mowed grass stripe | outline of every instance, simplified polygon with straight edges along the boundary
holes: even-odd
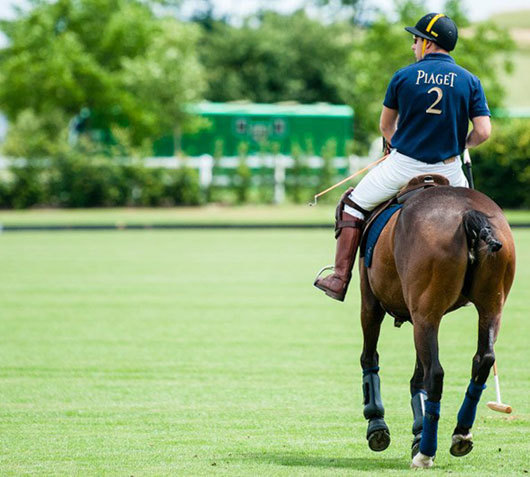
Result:
[[[275,224],[284,226],[293,225],[317,225],[328,224],[331,228],[334,224],[335,209],[338,198],[342,192],[333,192],[320,201],[316,207],[310,207],[306,204],[296,205],[291,204],[277,205],[250,205],[230,207],[213,204],[201,207],[155,208],[64,209],[6,210],[0,210],[0,224],[6,229],[10,227],[53,226],[73,227],[78,226],[109,226],[116,227],[137,226],[144,227],[166,225],[188,225],[205,226],[240,225],[245,226]],[[507,210],[506,215],[511,224],[530,224],[530,210]]]
[[[127,232],[118,233],[90,232],[1,234],[0,239],[0,287],[2,332],[0,336],[0,475],[341,475],[408,474],[411,424],[408,383],[415,362],[410,324],[396,330],[390,318],[385,321],[380,346],[383,397],[393,441],[388,451],[376,455],[367,449],[361,399],[359,297],[357,276],[345,304],[332,301],[311,286],[315,272],[332,259],[334,240],[327,231],[245,231]],[[476,315],[470,307],[444,317],[441,330],[441,360],[446,372],[436,474],[509,475],[528,470],[526,437],[529,429],[527,326],[528,306],[525,293],[530,284],[530,231],[515,231],[519,268],[496,348],[504,400],[515,408],[512,417],[488,411],[484,403],[495,398],[492,379],[485,391],[475,427],[476,448],[467,458],[455,459],[448,454],[450,436],[469,376],[476,343]]]

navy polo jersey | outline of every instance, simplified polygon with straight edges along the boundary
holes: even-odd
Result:
[[[462,153],[464,149],[468,130],[469,120],[478,116],[491,116],[482,86],[478,78],[463,68],[457,65],[451,56],[441,53],[433,53],[427,55],[421,60],[397,71],[390,81],[383,104],[389,108],[398,110],[399,116],[397,129],[391,141],[393,147],[403,154],[427,163],[436,163]]]

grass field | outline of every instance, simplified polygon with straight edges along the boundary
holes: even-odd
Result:
[[[387,318],[380,344],[382,391],[393,441],[386,452],[376,455],[367,448],[362,414],[359,357],[361,346],[357,277],[345,304],[334,302],[310,286],[315,272],[332,258],[334,242],[329,231],[126,231],[106,232],[5,233],[0,236],[0,287],[2,328],[0,350],[0,475],[117,475],[121,476],[188,475],[409,475],[411,427],[408,382],[414,365],[410,324],[396,330]],[[429,475],[517,475],[530,470],[528,438],[530,412],[528,355],[527,292],[530,286],[530,230],[516,230],[519,269],[496,348],[504,400],[515,408],[510,417],[487,410],[484,402],[495,399],[492,379],[483,395],[474,429],[476,447],[470,455],[457,460],[449,455],[450,436],[469,376],[476,340],[476,318],[471,307],[446,316],[441,329],[441,360],[446,373],[436,470]]]

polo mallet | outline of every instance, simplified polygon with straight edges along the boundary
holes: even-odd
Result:
[[[464,172],[469,184],[470,189],[474,189],[474,184],[472,172],[472,164],[468,148],[464,149],[463,158],[464,165],[465,167]]]
[[[361,174],[367,170],[381,162],[387,158],[390,154],[386,154],[386,155],[377,160],[360,170],[351,175],[332,186],[325,190],[319,193],[314,196],[314,201],[309,203],[309,206],[317,206],[317,199],[332,190],[350,180]]]
[[[507,404],[503,404],[501,399],[500,388],[497,370],[496,362],[494,362],[493,367],[494,377],[496,392],[496,396],[497,400],[496,402],[492,401],[487,403],[487,406],[491,409],[495,411],[510,414],[512,411],[512,407]]]

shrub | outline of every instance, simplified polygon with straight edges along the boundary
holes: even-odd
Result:
[[[252,177],[251,171],[246,162],[248,151],[248,143],[243,142],[238,145],[239,163],[235,173],[235,175],[233,179],[234,187],[236,194],[236,199],[238,203],[243,203],[247,202],[251,185]]]
[[[336,155],[337,149],[337,144],[335,139],[328,139],[322,148],[321,154],[323,161],[323,165],[319,175],[319,189],[322,190],[331,186],[337,172],[333,165],[333,159]],[[329,203],[333,201],[333,196],[327,195],[320,199],[324,202]]]
[[[170,205],[200,205],[203,201],[199,181],[199,177],[197,171],[187,167],[183,167],[176,170],[166,170],[167,178],[165,186],[165,196],[170,201]]]
[[[163,176],[164,170],[160,168],[146,168],[142,166],[137,166],[131,170],[131,180],[129,189],[136,192],[132,196],[132,205],[147,206],[157,206],[162,205],[164,197],[164,189]]]
[[[0,207],[26,208],[36,206],[81,207],[187,205],[199,205],[203,200],[197,172],[186,167],[177,170],[158,168],[147,168],[141,161],[124,164],[119,164],[116,159],[98,156],[85,157],[77,152],[71,152],[49,160],[32,160],[14,163],[9,170],[9,175],[3,174],[0,180]]]
[[[499,120],[494,122],[492,137],[484,144],[472,152],[474,177],[476,188],[488,195],[500,205],[506,208],[515,208],[530,207],[530,121],[526,118],[516,120]]]
[[[23,164],[16,164],[10,167],[11,181],[4,186],[6,191],[6,206],[18,209],[28,208],[37,205],[46,204],[49,200],[47,179],[44,173],[45,170],[41,164],[29,159]]]
[[[75,153],[53,159],[50,184],[50,194],[54,205],[66,207],[92,207],[124,205],[126,193],[124,190],[120,167],[107,158],[92,157],[87,159]]]
[[[308,200],[311,194],[310,194],[308,186],[308,179],[310,172],[307,161],[299,144],[294,142],[291,146],[291,156],[293,160],[293,167],[288,172],[286,179],[286,185],[287,191],[294,203],[300,203]]]

